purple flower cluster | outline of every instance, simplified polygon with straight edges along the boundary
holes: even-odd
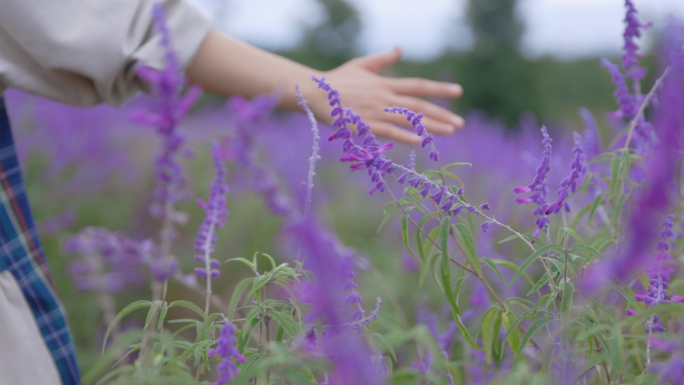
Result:
[[[546,212],[547,215],[551,213],[558,213],[562,208],[566,212],[570,212],[570,208],[566,200],[569,195],[569,191],[575,194],[577,187],[577,180],[582,173],[584,172],[585,168],[583,164],[584,156],[584,151],[581,144],[581,137],[577,132],[573,133],[573,137],[575,144],[572,151],[574,155],[573,160],[570,165],[571,171],[570,175],[561,181],[561,186],[557,192],[559,198],[558,201],[550,205]]]
[[[541,162],[537,168],[535,176],[532,182],[528,186],[516,187],[512,190],[516,193],[533,194],[528,197],[517,197],[515,201],[519,204],[527,204],[534,203],[538,206],[533,210],[533,215],[538,217],[535,221],[537,228],[534,233],[534,237],[538,236],[542,230],[546,232],[550,219],[547,217],[550,206],[546,201],[546,196],[549,191],[547,187],[548,184],[547,175],[550,169],[550,159],[552,151],[552,144],[553,140],[549,137],[546,127],[540,128],[543,135],[543,141],[544,149]]]
[[[651,25],[639,23],[637,10],[631,0],[625,0],[625,5],[627,9],[625,20],[626,26],[623,34],[624,40],[622,63],[623,75],[618,66],[606,59],[602,59],[602,65],[607,68],[616,87],[614,95],[620,108],[609,115],[610,118],[617,119],[623,118],[628,119],[635,118],[644,99],[640,91],[640,81],[646,76],[646,69],[639,66],[639,60],[641,56],[638,52],[638,46],[634,40],[641,37],[641,28],[647,28]],[[652,130],[652,126],[647,122],[643,116],[638,116],[635,131],[644,143],[649,143]],[[627,79],[633,79],[633,93],[628,89]]]
[[[213,356],[218,355],[222,361],[217,368],[219,375],[219,380],[211,384],[214,385],[225,385],[239,374],[239,370],[233,360],[241,363],[245,363],[245,357],[239,353],[235,345],[234,337],[235,329],[233,325],[226,319],[224,325],[221,329],[216,348],[208,352],[208,356]]]
[[[668,262],[670,258],[668,251],[670,248],[668,241],[674,234],[672,230],[674,217],[673,215],[669,215],[666,220],[662,223],[663,229],[661,233],[661,238],[656,248],[658,252],[654,265],[647,270],[649,277],[649,286],[646,294],[637,294],[634,296],[637,301],[646,303],[645,308],[653,307],[665,302],[684,303],[684,297],[678,296],[671,296],[667,294],[670,279],[674,273],[674,270]],[[644,324],[649,332],[661,332],[665,329],[658,323],[658,316],[654,315]],[[637,311],[631,309],[627,309],[626,314],[630,316],[638,315]]]
[[[269,169],[259,165],[255,159],[253,147],[258,125],[274,110],[279,100],[276,95],[260,95],[249,101],[237,95],[231,98],[228,103],[228,109],[234,130],[234,136],[223,138],[222,143],[222,148],[224,152],[223,158],[227,159],[232,155],[244,167],[248,169],[253,188],[263,197],[270,210],[277,215],[287,218],[298,218],[301,214],[292,199],[281,191],[276,178]],[[225,154],[228,148],[231,155]]]
[[[217,142],[213,140],[212,149],[213,159],[216,170],[216,175],[213,183],[209,183],[210,191],[210,195],[207,203],[200,199],[197,203],[205,210],[205,218],[200,227],[195,243],[195,252],[199,254],[195,257],[195,261],[204,264],[204,267],[195,269],[195,274],[200,277],[207,279],[212,278],[218,278],[220,274],[218,268],[221,264],[218,260],[211,258],[216,242],[216,229],[224,226],[227,218],[228,212],[226,204],[226,194],[228,191],[228,186],[226,180],[227,171],[221,157],[220,148]]]
[[[439,160],[439,154],[436,150],[433,143],[434,138],[432,134],[427,131],[426,126],[422,123],[423,113],[416,113],[406,108],[404,108],[393,106],[385,109],[385,112],[402,114],[406,116],[407,121],[409,121],[414,129],[417,135],[423,138],[420,144],[423,149],[427,144],[432,144],[432,149],[429,154],[430,159],[436,162]]]
[[[338,91],[334,89],[322,78],[313,77],[319,88],[327,92],[329,103],[332,108],[330,115],[336,118],[331,125],[337,130],[329,137],[329,141],[340,139],[344,139],[343,151],[347,154],[339,158],[341,162],[352,162],[351,171],[366,170],[375,184],[368,193],[372,195],[376,191],[384,192],[386,188],[385,176],[394,172],[397,168],[392,161],[385,158],[383,153],[395,147],[393,142],[381,145],[370,131],[370,127],[356,114],[350,109],[342,106]],[[362,145],[356,145],[352,139],[352,131],[347,124],[356,124],[358,138],[362,140]]]
[[[684,345],[681,340],[677,341],[667,340],[667,341],[657,337],[649,337],[649,344],[655,349],[671,355],[665,363],[653,364],[649,367],[649,371],[659,374],[661,376],[660,383],[662,385],[684,385],[684,353]]]
[[[394,147],[393,141],[381,146],[370,131],[370,127],[362,121],[360,116],[353,113],[352,109],[343,107],[339,96],[339,92],[326,83],[324,78],[319,79],[313,76],[314,81],[318,83],[318,87],[328,93],[328,98],[332,107],[331,115],[337,117],[333,124],[337,129],[328,140],[344,139],[343,150],[347,155],[340,157],[340,162],[354,162],[349,168],[353,171],[366,169],[375,185],[369,192],[371,196],[377,190],[384,192],[386,188],[385,176],[399,169],[405,172],[397,179],[401,185],[407,182],[413,187],[420,190],[419,194],[425,198],[429,195],[431,200],[444,211],[451,215],[458,215],[464,207],[469,212],[476,212],[477,208],[464,203],[457,198],[464,193],[462,188],[453,193],[446,186],[442,186],[425,176],[414,171],[412,167],[408,168],[399,165],[384,156],[384,152]],[[433,141],[431,134],[427,133],[421,122],[422,114],[416,114],[409,110],[394,107],[386,111],[390,112],[403,113],[410,117],[418,132],[424,135],[423,146]],[[356,124],[358,131],[357,135],[362,141],[362,146],[356,144],[353,139],[348,124]],[[430,155],[433,160],[437,159],[439,155]],[[433,153],[437,153],[433,146]]]
[[[649,28],[652,23],[640,23],[637,10],[631,0],[625,0],[625,5],[627,9],[626,15],[624,20],[627,25],[623,34],[624,42],[622,60],[622,66],[625,72],[626,76],[637,81],[644,79],[646,73],[646,69],[639,66],[639,60],[642,56],[638,52],[639,47],[634,40],[641,37],[641,29]]]
[[[74,278],[75,286],[78,290],[117,294],[127,287],[140,285],[145,279],[140,266],[149,261],[154,252],[152,243],[148,241],[137,242],[120,233],[113,233],[106,229],[90,227],[67,239],[63,247],[66,253],[81,255],[81,259],[70,264],[69,270]]]
[[[132,112],[131,117],[133,121],[156,128],[163,141],[161,152],[155,158],[157,185],[153,194],[154,201],[150,209],[153,216],[162,219],[169,215],[168,205],[172,205],[188,197],[187,184],[182,173],[182,168],[177,158],[183,151],[183,136],[176,128],[201,93],[201,88],[194,86],[183,96],[179,95],[185,83],[177,56],[172,46],[166,23],[166,18],[163,6],[158,3],[154,5],[153,14],[155,25],[161,37],[161,43],[166,52],[166,67],[162,70],[157,70],[143,65],[137,69],[137,75],[151,86],[154,97],[152,110],[136,110]],[[170,238],[174,234],[165,234]]]
[[[349,321],[349,307],[361,301],[360,295],[356,292],[351,273],[353,264],[349,255],[336,253],[336,240],[333,236],[321,231],[319,226],[311,219],[305,217],[302,221],[290,224],[288,232],[302,248],[306,256],[307,267],[314,273],[315,279],[305,290],[304,296],[311,305],[312,310],[307,316],[308,321],[320,320],[325,326],[324,335],[314,337],[323,354],[332,361],[333,367],[328,376],[328,383],[334,385],[379,384],[383,383],[380,374],[371,361],[372,352],[361,335],[352,332]],[[356,313],[351,318],[357,320],[363,319],[363,313]]]

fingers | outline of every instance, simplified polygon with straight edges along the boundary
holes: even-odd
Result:
[[[383,138],[398,142],[415,145],[420,143],[421,138],[414,133],[396,126],[387,122],[377,121],[370,124],[372,133]]]
[[[461,96],[463,92],[462,88],[459,84],[440,82],[419,78],[397,78],[395,79],[386,79],[389,88],[398,94],[415,96],[419,96],[439,98],[457,98]]]
[[[368,70],[377,73],[383,69],[388,67],[395,63],[401,56],[401,49],[397,46],[390,51],[382,53],[368,55],[354,59],[353,60],[355,63]]]
[[[424,124],[428,127],[428,131],[441,134],[451,134],[455,129],[459,129],[463,127],[465,123],[463,118],[446,109],[428,101],[412,97],[401,96],[397,98],[397,106],[404,107],[412,110],[417,113],[423,113],[425,117],[423,120]],[[444,130],[442,126],[449,126],[450,130]]]

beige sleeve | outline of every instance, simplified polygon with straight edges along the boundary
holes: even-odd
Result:
[[[14,87],[36,94],[74,105],[89,105],[105,102],[116,106],[144,89],[144,85],[135,75],[135,67],[140,63],[161,69],[164,62],[164,52],[152,19],[152,6],[159,1],[165,5],[168,26],[174,47],[184,68],[189,63],[212,25],[212,17],[182,0],[5,0],[0,0],[0,91],[8,87]]]
[[[8,270],[0,272],[0,384],[27,384],[58,385],[62,384],[56,365],[41,334],[35,319],[17,281]]]

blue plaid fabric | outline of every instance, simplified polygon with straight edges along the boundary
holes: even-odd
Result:
[[[55,293],[51,275],[36,233],[13,142],[10,123],[1,94],[0,96],[0,271],[9,270],[17,281],[35,317],[43,337],[54,359],[64,385],[75,385],[81,382],[71,335],[62,306]],[[0,317],[11,317],[11,314],[0,314]]]

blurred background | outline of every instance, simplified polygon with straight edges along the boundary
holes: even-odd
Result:
[[[584,133],[586,127],[597,127],[591,155],[599,153],[618,124],[607,119],[607,113],[616,109],[610,75],[599,63],[601,56],[620,61],[625,10],[623,0],[247,0],[189,0],[214,13],[216,26],[229,34],[321,70],[334,68],[353,57],[402,45],[405,57],[386,74],[393,76],[414,76],[462,83],[466,94],[449,106],[466,118],[466,127],[450,137],[435,140],[444,162],[471,162],[474,166],[457,169],[471,204],[489,203],[496,218],[526,233],[534,230],[530,207],[515,205],[511,187],[529,184],[541,156],[540,124],[547,124],[555,145],[549,186],[556,186],[569,171],[573,131]],[[138,240],[157,238],[160,226],[148,213],[153,186],[153,159],[160,146],[154,131],[129,122],[130,109],[146,105],[145,96],[117,109],[105,106],[77,109],[10,89],[6,95],[27,188],[43,246],[68,313],[84,370],[90,370],[99,356],[104,322],[96,294],[77,292],[69,267],[76,258],[63,250],[65,240],[87,226],[102,226]],[[405,314],[413,325],[419,312],[435,313],[440,326],[446,326],[450,311],[443,306],[439,288],[429,279],[416,295],[418,264],[403,248],[396,217],[379,230],[387,195],[367,196],[371,184],[364,173],[351,173],[336,161],[341,153],[338,143],[323,142],[314,193],[315,212],[349,245],[366,257],[374,268],[359,276],[361,290],[369,308],[377,295],[403,305],[403,310],[383,305],[383,312]],[[194,154],[184,165],[194,196],[179,206],[190,218],[175,241],[173,252],[185,273],[193,272],[193,242],[204,213],[194,200],[205,197],[214,172],[210,157],[210,139],[231,136],[230,119],[223,100],[206,95],[181,127]],[[230,164],[229,220],[218,236],[216,259],[252,256],[255,251],[266,252],[281,260],[287,258],[280,231],[281,222],[250,189],[248,172]],[[310,126],[303,114],[277,112],[258,129],[257,149],[261,163],[281,178],[280,184],[301,204],[311,148]],[[649,88],[658,72],[657,56],[659,37],[669,17],[684,17],[684,0],[636,0],[640,21],[654,24],[638,42],[644,57],[641,64],[649,70],[643,89]],[[496,227],[486,233],[476,230],[478,249],[482,256],[512,260],[526,256],[510,243],[496,245],[505,235]],[[246,269],[225,264],[214,291],[228,297],[238,279],[252,273]],[[462,296],[472,323],[488,305],[486,297]],[[118,295],[117,307],[148,296],[145,282]],[[411,148],[398,146],[388,156],[406,165]],[[203,301],[200,297],[171,285],[169,297]],[[418,170],[429,166],[427,154],[418,150]],[[571,204],[585,203],[594,196],[582,192]],[[321,127],[324,139],[331,128]],[[473,285],[473,294],[483,289]]]
[[[216,27],[233,36],[322,70],[334,68],[352,57],[385,50],[399,44],[404,50],[403,61],[394,68],[394,74],[402,76],[418,76],[459,82],[464,86],[465,96],[454,107],[462,113],[476,108],[502,120],[511,128],[517,123],[522,112],[529,111],[542,120],[560,122],[577,119],[577,105],[588,105],[593,112],[613,108],[610,81],[603,68],[596,65],[597,58],[618,56],[622,45],[624,10],[623,0],[331,0],[190,0],[196,4],[214,13]],[[641,22],[652,21],[655,27],[647,31],[641,45],[645,54],[649,56],[667,17],[684,16],[684,2],[679,0],[635,0]],[[645,64],[652,67],[653,61],[646,58]]]

